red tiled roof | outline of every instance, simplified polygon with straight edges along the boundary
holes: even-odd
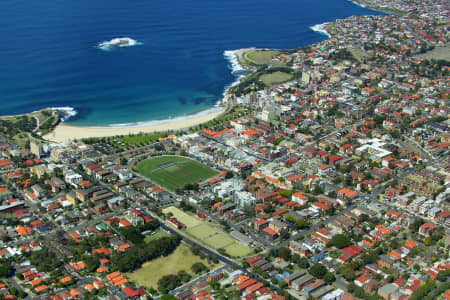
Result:
[[[262,258],[259,256],[254,256],[249,258],[248,257],[247,262],[250,264],[254,263],[260,260]]]
[[[273,213],[272,216],[276,216],[286,213],[287,211],[287,210],[283,208]]]
[[[278,234],[277,232],[273,230],[268,227],[267,227],[263,229],[263,231],[272,236],[278,235]]]
[[[237,289],[241,290],[245,289],[250,286],[256,283],[257,283],[257,281],[253,279],[249,279],[236,286]]]
[[[14,163],[10,160],[4,159],[0,159],[0,167],[7,166],[12,164]]]
[[[129,222],[129,221],[125,219],[121,219],[120,221],[120,225],[122,225],[124,227],[132,226],[131,222]]]

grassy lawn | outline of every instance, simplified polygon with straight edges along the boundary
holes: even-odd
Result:
[[[240,243],[239,243],[236,242],[231,245],[225,248],[225,251],[230,255],[233,257],[243,257],[252,254],[252,249]]]
[[[244,54],[244,59],[251,63],[259,65],[273,64],[277,62],[275,62],[271,60],[281,53],[279,51],[267,50],[251,50],[253,51],[249,51]]]
[[[433,59],[438,60],[442,59],[446,60],[450,60],[450,45],[447,45],[443,46],[438,46],[434,48],[434,49],[423,54],[416,55],[415,57],[422,59]]]
[[[163,138],[169,135],[169,133],[167,132],[158,132],[154,133],[150,133],[144,134],[132,135],[117,137],[113,139],[115,143],[119,145],[117,146],[122,146],[125,144],[126,147],[130,148],[134,148],[143,146],[154,143],[154,142],[158,141],[158,139],[162,137]]]
[[[216,176],[219,172],[209,167],[188,158],[176,156],[161,156],[145,160],[137,166],[137,171],[144,176],[150,179],[163,187],[173,191],[183,187],[187,184],[192,184]]]
[[[171,235],[163,230],[159,229],[155,231],[154,230],[154,234],[150,234],[146,235],[145,239],[143,240],[147,243],[150,243],[151,241],[164,237],[169,236]]]
[[[206,224],[201,224],[201,225],[191,228],[187,229],[187,233],[188,232],[192,235],[202,240],[214,235],[217,233],[217,230]]]
[[[60,114],[55,111],[46,109],[26,114],[10,116],[0,116],[0,131],[3,135],[11,140],[20,147],[25,148],[28,144],[30,140],[30,134],[33,130],[38,134],[44,134],[50,131],[56,124],[59,120]],[[37,120],[39,120],[40,129],[36,128],[38,124]]]
[[[204,240],[205,243],[211,247],[216,249],[223,248],[232,244],[236,242],[237,241],[232,238],[224,234],[217,232],[217,234],[208,238]]]
[[[196,217],[188,214],[173,206],[164,209],[162,212],[166,214],[170,212],[180,221],[186,225],[186,234],[198,240],[203,244],[215,250],[222,248],[224,248],[231,257],[240,257],[250,255],[253,251],[252,249],[214,227],[212,224],[202,221]]]
[[[161,257],[146,263],[139,269],[134,272],[125,274],[132,281],[147,288],[152,287],[156,289],[158,280],[165,275],[173,274],[177,274],[179,271],[184,270],[192,275],[191,266],[195,263],[200,262],[212,269],[218,265],[209,265],[207,261],[201,259],[193,254],[188,246],[184,244],[180,244],[176,250],[170,255],[166,257]]]
[[[173,206],[167,208],[163,209],[163,213],[165,214],[169,213],[169,212],[173,214],[173,216],[186,225],[188,229],[199,225],[203,223],[198,219],[187,214],[181,210]]]
[[[261,76],[260,77],[259,79],[264,82],[265,85],[268,86],[288,81],[294,77],[290,74],[278,71],[270,74],[265,74]]]
[[[370,55],[365,51],[364,51],[359,48],[349,48],[349,50],[355,58],[356,59],[360,62],[361,62],[366,58],[368,58],[372,55]]]

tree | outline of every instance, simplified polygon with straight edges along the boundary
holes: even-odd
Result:
[[[410,298],[411,300],[415,300],[424,299],[424,298],[427,294],[433,290],[436,285],[436,282],[434,281],[428,281],[420,287],[412,294]]]
[[[333,179],[332,182],[336,184],[338,184],[342,182],[342,178],[341,177],[337,177]]]
[[[292,190],[283,190],[279,192],[280,195],[287,198],[291,199],[293,192]]]
[[[168,291],[172,290],[181,285],[182,282],[181,282],[180,278],[176,275],[166,275],[164,276],[158,280],[158,290],[163,293],[167,293]]]
[[[298,264],[299,267],[305,269],[307,269],[309,266],[310,265],[308,259],[304,257],[303,257],[299,259]]]
[[[364,265],[368,264],[372,264],[376,262],[378,260],[378,256],[376,252],[374,251],[369,251],[367,252],[362,254],[360,257],[361,260]]]
[[[93,257],[91,256],[87,256],[82,260],[85,262],[86,266],[86,271],[90,273],[97,269],[99,265],[99,261]]]
[[[305,219],[300,219],[295,222],[297,230],[298,229],[303,229],[308,227],[309,226],[309,222]]]
[[[424,245],[426,246],[430,246],[432,243],[432,238],[431,236],[427,236],[424,240]]]
[[[219,282],[215,280],[213,280],[209,281],[209,283],[210,287],[214,290],[219,290],[220,288],[220,284]]]
[[[437,274],[437,279],[442,282],[446,281],[450,276],[450,270],[447,270],[439,272],[438,276]]]
[[[326,209],[326,215],[331,216],[335,214],[336,210],[336,209],[332,204],[327,211]]]
[[[424,219],[418,218],[412,223],[411,224],[409,228],[413,233],[414,231],[414,233],[418,231],[419,227],[425,223]]]
[[[341,267],[340,272],[344,278],[348,281],[352,281],[356,278],[355,273],[351,266],[352,265],[343,265],[345,266]]]
[[[309,273],[313,276],[320,279],[324,278],[324,277],[327,272],[327,268],[321,264],[317,263],[316,263],[309,269]]]
[[[279,137],[275,139],[274,144],[274,145],[278,145],[282,142],[284,138],[283,137]]]
[[[295,224],[296,220],[293,216],[288,216],[285,218],[285,222],[286,221],[290,223]]]
[[[296,253],[292,255],[290,260],[292,260],[290,261],[296,264],[298,264],[298,263],[300,259],[300,255]]]
[[[32,252],[28,258],[32,264],[34,264],[40,272],[50,272],[54,270],[59,268],[62,264],[63,263],[59,260],[55,259],[55,255],[46,247],[45,247],[41,250]]]
[[[347,247],[351,245],[351,241],[349,237],[347,235],[343,234],[337,234],[333,236],[331,240],[328,244],[328,247],[334,246],[337,248],[341,249]]]
[[[198,263],[194,263],[191,268],[192,271],[197,274],[202,273],[204,271],[208,270],[208,269],[203,263],[199,262]]]
[[[0,264],[0,277],[2,278],[6,278],[12,276],[14,271],[9,260],[2,260],[2,262]]]
[[[323,279],[327,284],[331,284],[330,283],[335,281],[335,276],[332,272],[328,272],[324,275]]]
[[[182,282],[186,282],[190,281],[191,277],[191,275],[186,272],[187,271],[182,270],[180,271],[179,271],[177,275],[180,279]]]
[[[286,261],[289,261],[291,254],[291,252],[289,248],[285,247],[279,250],[279,256]]]
[[[139,245],[136,245],[128,249],[127,252],[115,253],[111,259],[111,263],[115,268],[121,272],[128,272],[133,271],[141,266],[145,262],[151,260],[160,256],[166,256],[173,252],[179,244],[180,240],[178,236],[173,235],[165,237],[162,237],[153,241],[153,242],[148,244],[144,243]]]

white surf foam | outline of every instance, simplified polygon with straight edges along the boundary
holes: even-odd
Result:
[[[45,109],[51,110],[58,111],[61,113],[62,113],[61,120],[62,122],[66,121],[70,118],[76,116],[78,112],[72,107],[50,107]]]
[[[61,117],[61,121],[65,121],[72,117],[76,116],[78,112],[72,107],[48,107],[46,108],[45,108],[33,111],[30,113],[35,113],[43,110],[47,110],[58,111],[62,113],[64,115]]]
[[[99,43],[97,46],[97,48],[105,51],[109,51],[115,48],[131,47],[136,46],[144,44],[143,43],[128,37],[117,37],[119,38],[114,38],[108,41],[104,41]]]
[[[223,96],[225,96],[230,88],[231,88],[239,84],[240,80],[244,77],[250,73],[240,64],[240,63],[238,58],[239,54],[245,50],[252,49],[256,49],[254,48],[246,48],[244,49],[230,50],[224,51],[224,55],[225,59],[229,62],[228,66],[231,71],[231,72],[236,78],[236,80],[228,85],[224,88]]]
[[[63,121],[65,121],[77,115],[78,113],[74,108],[70,107],[61,107],[59,108],[55,108],[58,110],[62,112],[63,112],[64,116],[62,120]]]
[[[239,53],[248,49],[240,49],[236,50],[230,50],[224,51],[224,56],[229,62],[229,67],[233,75],[240,76],[243,74],[241,73],[247,72],[245,68],[240,64],[238,57]]]
[[[347,0],[349,1],[356,5],[361,7],[366,8],[366,5],[363,4],[352,0]]]
[[[311,30],[315,31],[327,36],[329,38],[332,36],[327,32],[326,28],[329,24],[329,22],[325,22],[325,23],[315,25],[310,27]]]

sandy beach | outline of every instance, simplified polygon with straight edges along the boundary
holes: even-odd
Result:
[[[155,132],[159,131],[178,130],[185,129],[209,121],[218,117],[226,111],[224,107],[222,110],[213,112],[206,114],[197,116],[187,117],[186,118],[172,121],[168,120],[165,122],[152,125],[147,125],[131,127],[87,127],[68,125],[64,123],[59,125],[50,133],[44,136],[44,139],[54,142],[63,142],[71,140],[93,137],[101,137],[133,134]]]

